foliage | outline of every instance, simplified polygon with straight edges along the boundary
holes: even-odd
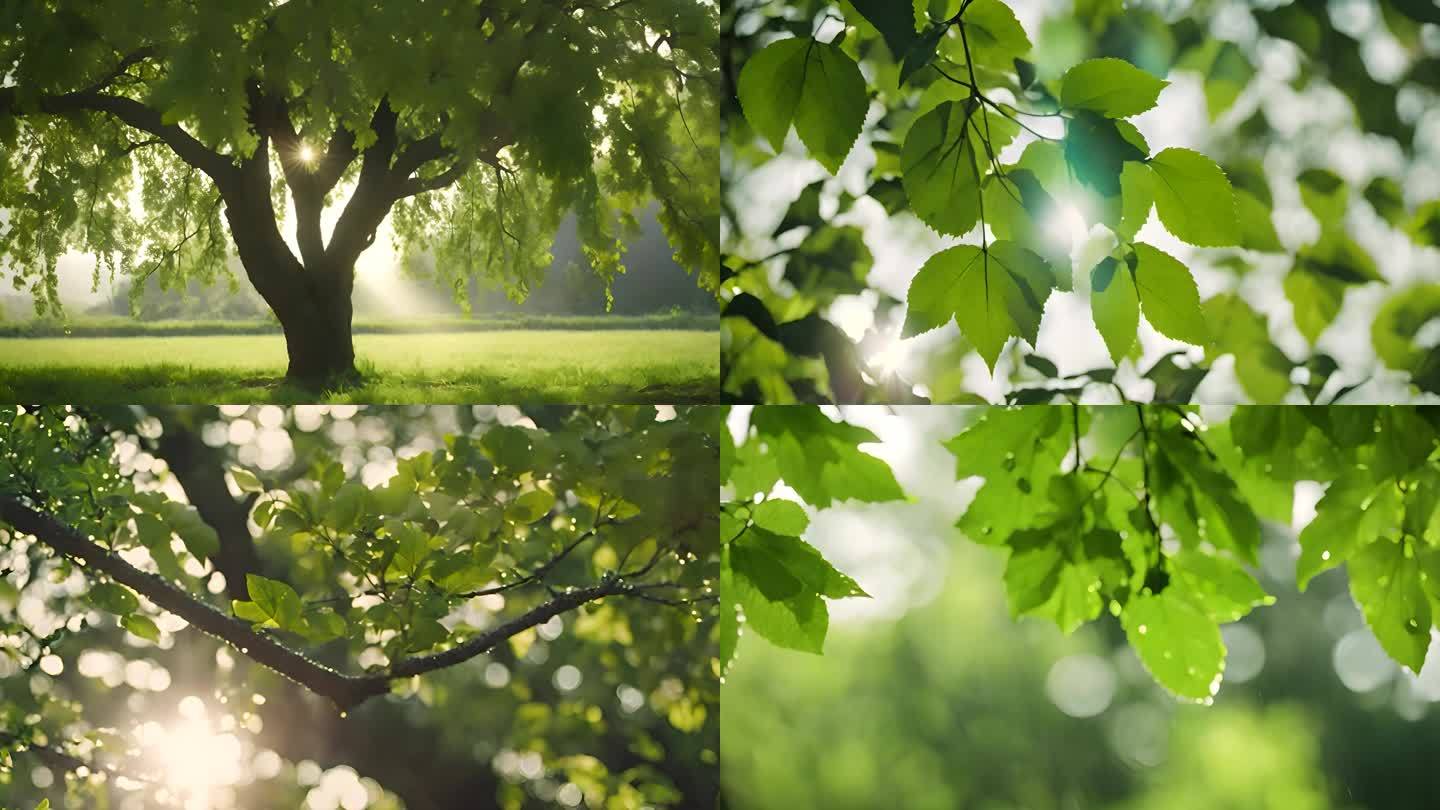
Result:
[[[1326,152],[1338,127],[1353,127],[1419,165],[1434,145],[1419,137],[1404,94],[1434,95],[1440,70],[1419,33],[1434,11],[1413,4],[1383,2],[1383,24],[1405,55],[1399,74],[1377,79],[1361,56],[1361,32],[1336,30],[1324,3],[1302,0],[1277,9],[1235,11],[1254,26],[1228,40],[1206,29],[1212,3],[1179,14],[1148,4],[1090,2],[1026,28],[1002,0],[918,0],[908,3],[749,0],[731,5],[722,22],[730,97],[723,111],[726,238],[723,277],[724,392],[736,401],[977,402],[981,388],[959,369],[961,357],[977,352],[1012,404],[1104,396],[1119,372],[1153,382],[1153,401],[1187,402],[1220,359],[1232,356],[1238,385],[1252,402],[1279,403],[1298,388],[1308,402],[1334,402],[1367,379],[1365,367],[1342,368],[1337,341],[1324,340],[1351,291],[1410,277],[1423,282],[1388,292],[1374,328],[1375,369],[1403,371],[1416,389],[1435,391],[1433,350],[1414,343],[1420,324],[1433,318],[1435,202],[1423,200],[1374,162],[1367,176],[1339,175]],[[1051,293],[1087,295],[1093,321],[1115,365],[1063,374],[1035,349]],[[1256,98],[1281,82],[1259,70],[1263,54],[1289,47],[1300,55],[1290,94],[1341,91],[1350,103],[1338,120],[1284,126]],[[1209,119],[1206,150],[1150,147],[1136,122],[1154,116],[1166,87],[1199,78]],[[883,239],[906,239],[930,253],[899,300],[893,270],[877,264],[870,249]],[[1276,233],[1276,191],[1293,182],[1319,236]],[[1241,296],[1277,274],[1289,307],[1289,322]],[[773,187],[786,177],[812,181],[785,207]],[[1410,256],[1419,273],[1377,267],[1377,258]],[[1091,230],[1077,246],[1065,221],[1078,215]],[[959,331],[909,341],[954,322]],[[1142,339],[1176,351],[1143,354]],[[792,122],[803,150],[784,144]],[[898,367],[905,352],[926,356]],[[1299,164],[1288,176],[1274,166]]]
[[[348,270],[393,206],[399,242],[435,253],[438,277],[462,299],[472,274],[498,280],[520,298],[548,266],[551,241],[567,211],[576,214],[585,255],[606,284],[622,269],[620,234],[638,229],[637,215],[652,203],[679,262],[713,290],[717,255],[714,215],[716,136],[700,123],[716,116],[715,7],[703,1],[665,0],[603,4],[454,0],[417,6],[311,0],[285,3],[257,0],[212,5],[126,0],[115,2],[8,3],[0,13],[0,144],[0,208],[9,211],[3,253],[17,287],[29,288],[41,313],[59,310],[55,262],[69,249],[96,255],[100,273],[158,279],[164,289],[228,274],[226,220],[251,280],[285,321],[286,307],[274,300],[283,269],[260,261],[299,266],[276,232],[275,211],[291,195],[301,262],[315,275],[338,263]],[[352,191],[328,245],[321,242],[320,211]]]
[[[144,689],[98,690],[75,657],[91,650],[172,670],[189,691],[239,703],[228,721],[290,758],[338,758],[397,792],[412,810],[441,806],[437,785],[475,779],[503,807],[547,806],[557,784],[574,783],[594,807],[685,806],[704,793],[718,727],[713,586],[719,560],[714,508],[717,426],[713,410],[679,407],[666,419],[655,407],[535,408],[529,422],[478,420],[466,409],[337,409],[333,418],[269,407],[224,419],[213,408],[139,409],[7,408],[0,416],[0,558],[8,572],[0,594],[0,634],[6,637],[0,674],[0,746],[72,772],[60,786],[77,796],[113,793],[104,772],[153,778],[160,763],[128,753],[143,748]],[[394,768],[346,742],[403,733],[408,748],[436,751],[424,793]],[[521,777],[492,757],[507,752],[544,759]],[[257,782],[253,802],[269,806],[298,805]],[[310,722],[338,723],[328,739],[301,733]],[[262,728],[246,718],[254,705],[275,705]],[[179,791],[154,793],[149,802],[184,801]],[[316,696],[330,704],[328,719],[315,720]],[[306,738],[331,749],[306,753]],[[616,692],[636,695],[621,711]],[[245,662],[232,675],[219,661]],[[236,455],[211,448],[241,445]]]
[[[800,538],[810,522],[804,504],[819,509],[847,499],[879,503],[904,497],[887,464],[857,448],[877,439],[869,430],[831,419],[814,406],[756,408],[748,422],[743,441],[736,444],[728,433],[721,437],[721,479],[726,491],[720,509],[721,565],[720,657],[723,669],[729,667],[743,628],[748,628],[775,645],[820,654],[828,628],[828,609],[824,600],[867,596],[852,578],[834,568],[813,546]],[[782,481],[799,500],[778,495],[773,490]]]
[[[1039,406],[991,409],[944,445],[956,458],[958,478],[983,480],[956,526],[974,542],[1005,551],[1004,581],[1013,615],[1044,617],[1067,634],[1107,613],[1119,621],[1131,645],[1155,680],[1181,698],[1208,702],[1222,684],[1226,651],[1219,628],[1275,601],[1249,570],[1258,565],[1263,521],[1291,522],[1296,482],[1311,481],[1328,485],[1313,521],[1300,533],[1296,577],[1302,591],[1320,573],[1344,565],[1352,596],[1381,647],[1399,664],[1419,675],[1440,613],[1440,529],[1435,504],[1440,495],[1440,412],[1407,406],[1241,406],[1225,419],[1210,419],[1180,406]],[[814,414],[804,420],[819,436],[844,437],[846,452],[809,450],[808,465],[784,467],[783,457],[739,445],[726,475],[737,497],[722,510],[731,535],[765,542],[769,555],[754,587],[734,586],[748,620],[753,593],[788,596],[789,623],[753,622],[757,633],[785,646],[818,651],[825,632],[823,602],[813,616],[800,608],[860,590],[812,556],[781,555],[772,533],[798,534],[806,522],[796,519],[773,531],[763,522],[752,493],[769,493],[778,478],[818,507],[829,503],[830,488],[806,495],[803,482],[821,458],[834,458],[847,472],[823,468],[831,481],[868,484],[838,491],[867,500],[888,500],[900,496],[883,464],[848,444],[875,440],[868,432],[795,407],[760,408],[754,416],[761,447],[776,447],[775,423],[790,423],[792,412]],[[776,559],[790,570],[789,591],[772,584]],[[729,573],[736,577],[736,547],[731,544]]]

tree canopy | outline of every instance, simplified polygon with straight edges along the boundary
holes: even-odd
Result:
[[[619,2],[462,0],[405,5],[314,0],[249,0],[221,5],[131,0],[101,4],[58,0],[39,3],[9,2],[0,7],[0,205],[4,220],[0,257],[16,286],[30,289],[41,312],[57,309],[56,262],[69,249],[94,254],[99,272],[159,279],[164,287],[226,273],[232,245],[249,279],[292,336],[292,373],[303,378],[353,372],[348,329],[355,260],[373,241],[387,217],[402,245],[433,252],[442,281],[464,299],[473,275],[497,280],[519,297],[549,262],[550,243],[566,212],[574,212],[585,256],[605,281],[622,269],[623,235],[651,202],[679,262],[711,290],[717,282],[717,135],[712,127],[720,85],[712,46],[718,9],[708,0],[623,0]],[[295,235],[281,234],[281,211]]]
[[[699,408],[462,408],[250,407],[93,411],[70,407],[10,408],[0,414],[0,771],[0,794],[15,801],[158,806],[339,806],[324,795],[361,794],[343,806],[426,808],[580,806],[617,808],[693,806],[714,797],[719,718],[716,645],[716,411]]]
[[[1440,181],[1433,172],[1437,50],[1426,33],[1440,18],[1432,4],[1381,1],[1366,19],[1336,20],[1325,3],[1302,0],[1275,8],[1224,7],[1202,2],[1183,9],[1082,0],[1060,12],[996,0],[916,0],[912,3],[746,0],[728,6],[722,24],[727,96],[722,115],[725,392],[735,401],[1035,403],[1112,396],[1159,401],[1394,401],[1437,390],[1434,353],[1421,327],[1438,314]]]

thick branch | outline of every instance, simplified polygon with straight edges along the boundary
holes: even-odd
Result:
[[[226,483],[223,470],[211,449],[205,445],[195,433],[180,424],[172,417],[166,416],[161,419],[163,432],[155,446],[155,454],[165,461],[202,519],[215,529],[219,538],[220,548],[216,563],[226,582],[226,590],[235,599],[250,600],[245,575],[259,571],[259,561],[248,525],[248,509],[246,504],[232,497]]]
[[[461,160],[443,172],[433,177],[427,178],[414,177],[406,179],[401,185],[397,195],[402,198],[445,188],[453,184],[466,174],[473,165],[473,161]]]
[[[257,83],[252,83],[248,89],[251,119],[258,132],[269,137],[273,143],[295,206],[296,220],[296,240],[306,268],[318,268],[322,266],[325,253],[321,224],[325,197],[338,183],[346,168],[358,155],[355,146],[355,135],[341,126],[337,127],[324,154],[307,160],[301,157],[305,145],[303,136],[295,129],[287,100],[266,94]]]
[[[84,562],[91,570],[101,572],[143,595],[156,605],[181,617],[198,629],[227,643],[254,661],[331,700],[343,710],[389,689],[385,678],[348,676],[327,667],[253,629],[248,623],[227,615],[207,604],[197,600],[159,576],[139,570],[118,555],[95,544],[70,527],[10,496],[0,496],[0,519],[24,533],[30,534],[63,555]]]
[[[0,521],[34,537],[57,552],[74,559],[147,597],[154,604],[179,616],[197,628],[229,644],[244,655],[328,699],[343,711],[389,690],[390,680],[415,676],[457,665],[491,650],[508,639],[582,605],[611,596],[647,598],[649,589],[675,586],[669,583],[631,584],[626,576],[612,574],[595,585],[554,594],[548,601],[444,651],[400,660],[385,671],[363,676],[348,675],[329,668],[259,632],[246,623],[190,596],[163,578],[137,569],[114,552],[104,549],[48,514],[37,511],[14,496],[0,496]],[[654,566],[655,558],[648,565],[630,575],[642,577]]]
[[[232,177],[236,170],[230,159],[206,146],[178,125],[165,123],[160,112],[133,99],[105,94],[96,90],[86,90],[60,95],[39,96],[37,110],[42,113],[58,115],[80,112],[98,112],[112,115],[128,125],[161,138],[184,162],[204,172],[223,187]],[[0,113],[22,114],[26,111],[17,110],[18,98],[17,87],[0,88]]]

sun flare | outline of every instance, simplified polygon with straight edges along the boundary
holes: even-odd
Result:
[[[302,145],[299,150],[299,157],[302,162],[311,163],[315,160],[316,155],[312,147],[308,145]]]
[[[216,790],[239,782],[242,751],[238,738],[232,733],[216,731],[202,701],[192,696],[180,701],[180,719],[167,726],[153,721],[143,724],[138,730],[138,736],[150,762],[157,770],[163,783],[183,801],[186,810],[210,810]]]

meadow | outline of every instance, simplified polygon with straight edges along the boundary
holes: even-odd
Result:
[[[363,386],[318,394],[287,384],[283,379],[286,357],[283,338],[280,334],[195,333],[175,324],[128,330],[133,336],[106,335],[100,327],[79,323],[62,337],[0,337],[0,402],[171,403],[274,402],[436,403],[597,402],[677,403],[715,401],[719,371],[718,332],[699,329],[620,328],[498,328],[435,332],[387,331],[357,325],[355,343]]]

